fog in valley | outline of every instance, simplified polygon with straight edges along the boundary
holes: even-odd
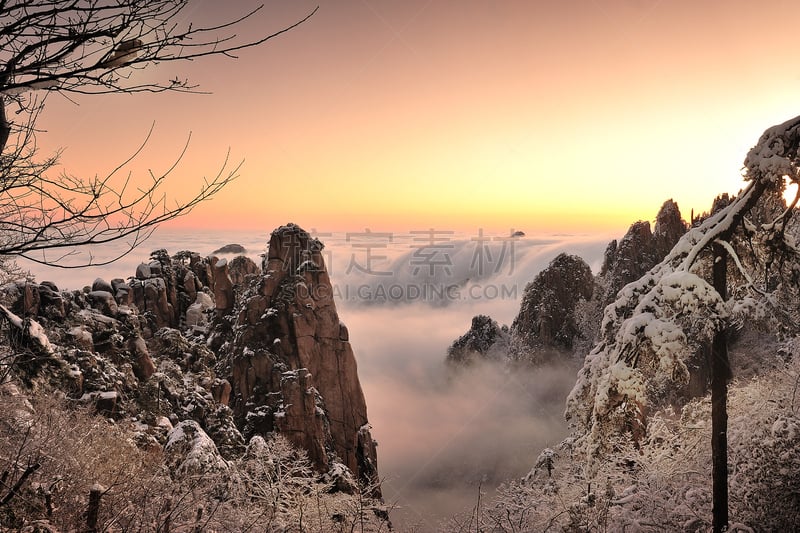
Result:
[[[359,370],[378,447],[378,454],[386,502],[399,506],[392,514],[394,520],[406,525],[423,524],[425,530],[435,529],[435,520],[465,511],[475,504],[479,485],[486,494],[505,479],[522,476],[529,471],[542,447],[556,444],[566,433],[563,417],[565,395],[574,383],[577,366],[540,368],[535,372],[506,372],[497,364],[485,364],[452,374],[443,365],[446,348],[469,327],[470,312],[452,309],[432,309],[418,304],[399,309],[347,309],[346,314],[352,340],[358,346]]]
[[[481,491],[486,498],[502,481],[527,474],[543,447],[557,444],[567,433],[563,415],[565,397],[574,384],[579,360],[529,371],[507,371],[500,365],[487,363],[454,372],[445,365],[446,352],[451,343],[469,329],[472,316],[485,313],[502,324],[510,325],[518,309],[525,285],[561,251],[582,256],[596,273],[610,236],[529,236],[508,240],[505,235],[426,233],[378,234],[335,232],[321,234],[341,321],[347,325],[359,367],[359,376],[366,398],[369,417],[378,446],[378,462],[387,504],[395,507],[391,518],[399,525],[435,528],[437,522],[457,513],[469,512]],[[147,260],[150,250],[165,248],[172,254],[187,249],[207,254],[228,243],[239,243],[259,265],[268,240],[268,232],[232,233],[159,231],[148,243],[111,266],[72,270],[55,269],[26,264],[39,280],[53,280],[61,289],[89,286],[94,279],[132,276],[137,264]]]

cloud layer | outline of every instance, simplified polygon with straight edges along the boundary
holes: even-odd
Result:
[[[575,380],[578,361],[533,370],[508,372],[494,365],[482,365],[451,376],[443,365],[447,347],[468,329],[474,314],[487,314],[508,325],[516,314],[525,285],[561,251],[580,255],[597,271],[608,239],[564,236],[482,241],[463,235],[438,243],[447,247],[421,248],[412,234],[396,235],[368,252],[364,240],[343,233],[326,236],[326,258],[336,290],[353,292],[365,285],[372,291],[393,286],[409,287],[458,285],[462,298],[442,299],[399,298],[380,301],[367,298],[339,298],[340,317],[347,324],[359,366],[359,376],[366,395],[369,416],[377,441],[380,473],[385,480],[384,492],[388,503],[399,506],[392,514],[397,525],[421,524],[425,530],[436,529],[436,521],[471,508],[477,500],[479,487],[488,494],[501,481],[526,474],[543,447],[556,443],[567,434],[563,417],[564,401]],[[206,254],[227,243],[241,243],[250,257],[259,261],[268,237],[265,233],[231,234],[173,234],[163,231],[148,243],[147,250],[165,247],[171,254],[186,248]],[[74,271],[34,269],[38,279],[54,279],[62,288],[79,288],[96,278],[128,277],[149,254],[142,249],[111,267]],[[486,294],[486,288],[506,287],[507,294]],[[366,260],[373,271],[389,272],[388,277],[364,270]]]

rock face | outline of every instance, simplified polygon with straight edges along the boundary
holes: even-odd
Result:
[[[296,225],[291,224],[279,228],[272,233],[261,276],[251,282],[237,307],[232,339],[226,343],[221,363],[230,373],[232,410],[247,438],[277,430],[308,451],[311,460],[320,471],[325,471],[336,461],[343,463],[360,479],[373,483],[377,480],[377,462],[374,443],[370,435],[364,396],[358,379],[356,362],[345,327],[340,321],[334,304],[332,286],[321,254],[322,244]]]
[[[175,474],[198,474],[241,456],[249,438],[280,433],[307,452],[318,472],[333,479],[358,479],[377,488],[376,444],[370,433],[365,402],[347,329],[340,321],[333,300],[333,291],[321,253],[323,245],[297,226],[289,224],[273,232],[262,269],[246,256],[227,260],[183,251],[171,256],[164,250],[155,250],[127,281],[97,279],[83,290],[61,291],[51,283],[13,282],[0,287],[0,315],[26,334],[18,337],[28,344],[43,338],[42,355],[16,366],[27,384],[59,387],[73,401],[93,405],[98,413],[118,420],[135,415],[138,428],[136,440],[141,447],[164,446],[167,462]],[[358,490],[354,484],[336,481],[337,487]],[[168,436],[163,421],[176,426]],[[353,474],[337,475],[348,468]]]
[[[651,232],[649,221],[635,222],[622,239],[612,241],[606,249],[601,272],[595,277],[587,263],[579,257],[561,253],[525,287],[519,312],[509,331],[510,335],[503,343],[494,342],[495,332],[501,332],[489,317],[474,317],[471,329],[451,346],[447,355],[447,362],[468,362],[478,354],[481,358],[502,361],[527,361],[536,365],[552,356],[554,350],[581,356],[590,349],[598,334],[604,308],[611,302],[622,287],[639,278],[664,258],[688,229],[676,203],[670,199],[663,204],[656,217],[655,230]]]
[[[446,360],[447,364],[464,365],[469,365],[477,359],[493,359],[493,356],[502,357],[503,352],[508,346],[509,335],[507,326],[500,327],[497,322],[486,315],[478,315],[473,317],[470,329],[449,347]]]
[[[512,323],[511,331],[513,336],[531,348],[553,348],[570,350],[576,337],[580,334],[575,314],[576,307],[581,300],[588,301],[593,295],[595,283],[590,267],[579,257],[562,253],[558,256],[527,285],[524,292],[519,313]]]
[[[665,257],[687,230],[687,224],[682,220],[678,205],[672,200],[667,200],[660,209],[656,218],[655,230],[651,233],[649,221],[639,221],[632,224],[625,236],[620,241],[614,240],[607,247],[600,275],[605,279],[606,288],[602,300],[603,307],[614,300],[617,293],[625,285],[638,279]]]
[[[215,283],[214,286],[214,294],[216,307],[222,314],[226,314],[234,307],[234,293],[232,279],[231,281],[229,267],[226,259],[219,259],[213,263],[213,270]]]

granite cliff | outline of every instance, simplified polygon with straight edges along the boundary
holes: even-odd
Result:
[[[255,446],[260,450],[282,449],[291,444],[305,452],[315,473],[302,474],[321,481],[327,491],[380,497],[376,451],[347,328],[339,319],[319,241],[292,223],[274,230],[261,266],[244,256],[228,259],[184,251],[172,255],[159,249],[127,279],[97,280],[80,290],[61,290],[51,282],[18,281],[0,287],[0,323],[7,325],[10,345],[2,350],[3,378],[19,397],[62,396],[72,405],[86,407],[120,427],[130,428],[130,440],[141,450],[159,456],[175,481],[201,476],[230,487],[224,498],[249,475],[234,466],[251,462]],[[374,503],[372,520],[388,522],[385,509]],[[258,452],[271,465],[269,452]],[[0,390],[0,399],[8,402],[8,395]]]
[[[291,224],[277,229],[272,234],[261,272],[242,293],[232,321],[232,330],[221,347],[221,367],[229,377],[232,387],[231,406],[238,424],[248,436],[278,431],[306,450],[316,466],[324,472],[334,463],[342,462],[358,477],[369,483],[377,482],[377,462],[375,444],[370,434],[366,405],[347,328],[340,320],[333,299],[332,287],[321,252],[324,245],[297,226]],[[221,339],[212,339],[213,345]]]

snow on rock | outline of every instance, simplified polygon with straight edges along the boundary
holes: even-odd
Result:
[[[294,224],[274,231],[263,263],[268,272],[262,276],[258,265],[244,257],[230,261],[183,251],[171,256],[164,250],[156,250],[128,281],[96,279],[87,290],[58,292],[56,286],[21,282],[0,287],[0,295],[15,306],[0,307],[0,313],[29,348],[34,343],[54,357],[37,357],[36,363],[55,361],[58,367],[43,374],[38,366],[28,372],[32,378],[63,388],[71,399],[94,403],[100,413],[121,421],[132,415],[141,446],[165,445],[164,459],[175,476],[227,471],[226,459],[232,461],[243,454],[246,437],[283,433],[287,440],[308,452],[318,474],[327,472],[330,465],[344,465],[352,478],[371,483],[378,480],[376,451],[366,416],[366,405],[349,336],[337,313],[320,243]],[[40,317],[57,346],[52,346],[36,318]],[[60,301],[62,306],[59,313],[47,311]]]
[[[595,283],[590,267],[584,260],[577,256],[561,253],[525,287],[519,313],[512,323],[511,334],[529,348],[552,348],[570,350],[580,334],[576,316],[576,309],[580,301],[588,301],[593,295]]]
[[[727,308],[718,293],[704,280],[691,272],[673,271],[669,263],[663,263],[647,275],[623,288],[617,300],[606,308],[602,329],[606,336],[587,357],[576,384],[568,399],[567,416],[596,439],[602,440],[602,436],[620,423],[639,432],[643,431],[648,407],[662,404],[667,390],[679,388],[689,383],[687,363],[705,344],[709,343],[728,315]]]
[[[327,473],[323,475],[322,479],[332,487],[331,491],[337,491],[349,494],[355,494],[358,490],[358,484],[349,469],[343,464],[339,462],[332,462]]]
[[[186,310],[185,323],[187,327],[203,326],[207,326],[209,322],[209,310],[214,308],[214,302],[210,295],[203,292],[197,292],[195,300]]]
[[[533,468],[523,479],[524,482],[531,483],[539,476],[543,473],[546,472],[548,478],[552,477],[553,470],[555,469],[556,461],[559,457],[559,453],[549,447],[542,450],[536,460]]]
[[[787,441],[796,439],[800,433],[800,420],[796,417],[789,417],[785,415],[780,415],[773,424],[771,428],[771,434],[773,437],[782,439]]]
[[[609,435],[626,430],[641,438],[645,430],[648,410],[669,401],[669,393],[688,381],[687,362],[707,348],[715,334],[731,323],[732,318],[753,306],[752,302],[732,303],[729,308],[718,293],[702,276],[709,276],[712,266],[711,244],[718,243],[724,247],[736,267],[742,266],[727,238],[741,225],[748,226],[745,217],[765,192],[781,187],[785,177],[797,182],[800,175],[800,116],[765,131],[745,160],[747,187],[682,236],[662,261],[640,277],[624,286],[604,311],[600,340],[586,357],[575,386],[568,397],[566,415],[578,432],[579,438],[587,438],[591,450],[598,454]],[[750,296],[761,297],[761,293],[752,290]],[[745,282],[753,284],[744,273]]]
[[[769,128],[763,133],[758,142],[748,153],[744,163],[747,170],[746,179],[757,180],[763,179],[775,180],[785,175],[796,177],[798,172],[797,158],[798,154],[791,151],[790,147],[796,147],[800,138],[800,115],[778,125]]]
[[[83,394],[80,399],[81,402],[90,403],[94,404],[96,412],[104,416],[113,416],[117,414],[120,397],[119,393],[116,391],[110,390],[112,391],[95,391]]]
[[[477,315],[472,318],[470,329],[448,348],[446,362],[452,365],[469,365],[480,359],[499,359],[506,356],[510,336],[506,326],[500,327],[497,322],[486,315]]]
[[[53,354],[53,347],[40,323],[33,319],[22,319],[4,306],[0,304],[0,313],[7,322],[21,333],[21,341],[30,343],[34,348],[38,349],[46,354]]]
[[[602,298],[603,305],[610,303],[615,299],[619,290],[627,284],[638,279],[664,258],[687,231],[686,223],[682,219],[678,205],[672,200],[666,200],[657,214],[655,228],[651,233],[649,221],[639,221],[632,224],[622,239],[612,241],[606,250],[600,274],[605,288]]]
[[[233,312],[235,319],[231,334],[212,341],[221,345],[219,367],[230,368],[231,408],[246,438],[275,431],[283,434],[294,444],[307,451],[312,464],[320,472],[325,472],[337,461],[347,466],[357,478],[369,484],[377,480],[377,459],[374,443],[368,430],[362,430],[368,422],[366,404],[358,376],[356,359],[335,305],[331,283],[322,252],[323,244],[296,225],[288,224],[272,232],[268,249],[263,261],[261,275],[253,277]]]
[[[600,446],[606,435],[627,428],[639,436],[643,435],[648,409],[662,404],[670,397],[665,391],[679,389],[690,381],[687,364],[724,324],[730,314],[722,299],[710,284],[692,271],[693,263],[687,263],[685,258],[703,246],[705,233],[717,223],[724,214],[706,219],[702,226],[685,233],[663,260],[640,278],[622,287],[615,300],[605,308],[601,328],[601,339],[587,356],[574,388],[568,397],[566,415],[582,434],[588,437],[593,446]]]
[[[211,473],[225,473],[229,472],[230,467],[220,454],[215,444],[195,420],[184,420],[175,426],[168,434],[168,439],[164,447],[164,460],[172,475],[177,478],[189,476],[200,476]]]

